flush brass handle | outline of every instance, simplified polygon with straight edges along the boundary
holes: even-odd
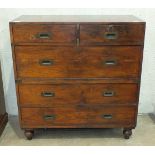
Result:
[[[117,32],[105,32],[104,37],[105,39],[112,40],[117,39],[118,35]]]
[[[54,97],[55,95],[55,93],[53,92],[43,92],[42,91],[41,96],[46,97]]]
[[[42,33],[38,33],[36,36],[36,38],[43,39],[50,39],[52,35],[50,34],[52,33],[46,32],[40,32]]]
[[[50,66],[54,64],[54,60],[48,59],[42,59],[44,60],[39,60],[39,64],[42,66]]]
[[[112,66],[117,65],[117,60],[110,59],[108,60],[103,61],[103,65],[108,66]]]
[[[52,120],[56,119],[56,115],[54,114],[50,114],[52,115],[44,115],[43,118],[45,120]]]
[[[104,114],[103,113],[102,118],[107,119],[112,119],[112,114]]]
[[[103,91],[103,96],[106,97],[113,97],[115,93],[113,92],[115,91],[105,91],[104,93]]]

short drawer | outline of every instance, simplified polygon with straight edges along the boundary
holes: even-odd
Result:
[[[135,78],[139,77],[141,63],[142,51],[142,47],[138,46],[121,46],[113,47],[115,46],[99,47],[85,47],[81,48],[79,47],[75,48],[71,47],[63,47],[41,46],[15,46],[15,53],[18,77],[25,78],[23,77],[36,78],[112,78],[131,77]]]
[[[132,106],[109,106],[111,107],[105,106],[101,106],[103,107],[88,107],[80,108],[76,107],[72,108],[68,107],[54,108],[22,108],[20,109],[21,113],[21,123],[23,128],[31,128],[36,127],[40,128],[61,127],[80,127],[78,128],[85,127],[91,128],[96,127],[127,127],[131,127],[135,125],[135,119],[136,107]]]
[[[76,42],[76,25],[60,25],[52,24],[54,25],[42,24],[17,24],[13,25],[13,39],[14,43],[50,43],[59,44],[64,43],[75,44]]]
[[[19,84],[19,94],[20,106],[25,107],[53,107],[57,106],[61,107],[62,105],[69,106],[79,105],[83,106],[88,105],[99,105],[110,104],[108,105],[116,104],[114,105],[122,104],[126,105],[137,104],[137,99],[138,85],[133,83],[129,84],[103,84],[97,83],[99,84],[54,84],[50,85],[42,84],[38,85],[32,84]]]
[[[144,38],[145,26],[144,24],[112,24],[114,25],[94,24],[90,25],[86,24],[81,24],[80,27],[80,44],[83,45],[87,44],[104,45],[142,45],[143,43]]]

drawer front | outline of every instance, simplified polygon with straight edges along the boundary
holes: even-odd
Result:
[[[14,43],[53,43],[57,44],[64,43],[70,43],[75,44],[76,42],[76,25],[50,25],[44,24],[46,25],[40,24],[41,25],[33,24],[24,24],[26,25],[21,24],[13,25],[13,39]]]
[[[106,106],[104,107],[90,107],[80,108],[76,107],[72,108],[27,108],[21,108],[21,114],[22,122],[21,120],[22,127],[51,127],[71,127],[69,126],[76,127],[126,127],[134,125],[136,107],[132,106],[129,107],[125,106],[111,107]]]
[[[95,24],[90,25],[82,24],[84,25],[80,25],[80,44],[84,45],[86,44],[109,45],[142,45],[143,43],[144,38],[145,26],[144,24],[138,24],[122,25],[124,24],[118,25],[100,25]]]
[[[136,46],[131,47],[127,46],[126,47],[122,46],[113,47],[107,46],[109,47],[92,47],[78,48],[66,47],[36,46],[16,46],[15,51],[17,70],[18,77],[25,78],[23,77],[38,78],[100,78],[135,77],[139,77],[139,70],[141,63],[142,47]]]
[[[31,107],[48,107],[63,106],[61,105],[70,106],[79,105],[83,106],[91,104],[89,105],[116,104],[114,105],[121,104],[135,104],[137,103],[137,99],[138,85],[136,84],[59,84],[47,85],[41,84],[43,85],[25,84],[20,84],[19,87],[19,94],[20,106]]]

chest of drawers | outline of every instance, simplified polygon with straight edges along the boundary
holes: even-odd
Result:
[[[136,125],[138,106],[140,84],[141,70],[143,51],[145,27],[145,22],[132,16],[21,16],[10,23],[11,40],[12,46],[17,97],[18,102],[19,114],[21,128],[25,130],[25,135],[28,139],[32,139],[35,129],[40,128],[123,128],[124,137],[127,139],[131,136],[132,132]]]

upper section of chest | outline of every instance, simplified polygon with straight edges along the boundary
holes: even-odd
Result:
[[[10,22],[10,26],[12,37],[12,43],[19,45],[26,44],[40,44],[63,45],[83,46],[86,45],[143,45],[144,41],[145,27],[145,22],[144,22],[137,18],[132,16],[22,16]]]

